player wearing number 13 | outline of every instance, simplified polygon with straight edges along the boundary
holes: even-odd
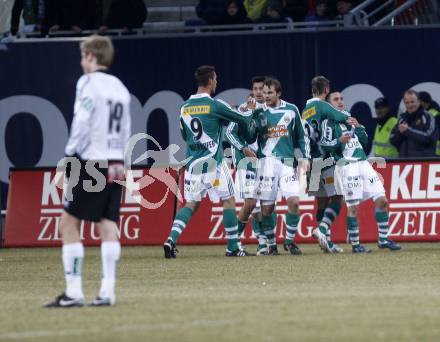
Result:
[[[200,66],[195,73],[195,78],[198,85],[198,91],[187,100],[181,107],[180,120],[181,133],[187,145],[187,157],[190,161],[186,164],[184,180],[184,196],[187,204],[176,214],[168,239],[164,244],[165,258],[176,258],[176,242],[192,216],[199,206],[202,199],[208,194],[211,200],[222,200],[224,209],[223,214],[223,223],[226,232],[227,244],[226,256],[246,256],[250,254],[245,251],[240,251],[238,247],[237,220],[235,206],[233,181],[228,167],[223,159],[223,151],[222,144],[224,132],[231,121],[238,123],[241,133],[245,139],[251,142],[255,139],[255,125],[251,115],[246,117],[231,108],[228,104],[212,98],[217,86],[217,76],[213,66]]]

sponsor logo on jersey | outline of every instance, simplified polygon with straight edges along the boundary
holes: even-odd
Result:
[[[304,120],[307,120],[313,116],[316,115],[316,109],[314,106],[308,109],[303,111],[302,116]]]
[[[333,184],[334,182],[334,177],[332,176],[328,176],[330,177],[326,177],[325,180],[325,184]]]
[[[268,128],[267,137],[270,138],[287,137],[289,134],[288,130],[286,126],[287,125],[276,125],[278,126],[270,127]]]
[[[208,105],[202,105],[200,106],[191,106],[185,107],[183,111],[183,115],[190,115],[205,114],[209,114],[211,109],[212,108]]]

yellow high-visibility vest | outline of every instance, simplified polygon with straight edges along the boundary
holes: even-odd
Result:
[[[398,121],[396,117],[390,117],[383,126],[377,125],[375,130],[373,146],[373,152],[375,156],[389,158],[393,158],[399,156],[398,150],[390,142],[390,135],[393,128],[394,128]]]
[[[434,117],[440,114],[440,112],[434,108],[432,108],[427,111],[432,114]],[[436,149],[436,155],[439,155],[440,157],[440,138],[437,142]]]

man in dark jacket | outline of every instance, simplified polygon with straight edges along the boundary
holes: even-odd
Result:
[[[390,141],[399,151],[399,157],[403,158],[414,157],[435,157],[436,143],[438,139],[438,132],[434,117],[421,106],[417,92],[412,89],[408,89],[404,94],[404,103],[407,111],[401,115],[398,123],[391,132]]]

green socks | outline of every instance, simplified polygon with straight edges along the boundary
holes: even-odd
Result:
[[[331,239],[331,226],[340,212],[340,204],[338,203],[330,203],[325,209],[323,213],[322,219],[319,222],[319,229],[322,233],[326,234],[327,240],[332,246]],[[319,212],[318,215],[319,217]]]
[[[299,219],[299,215],[290,213],[288,212],[286,215],[286,238],[284,244],[287,245],[293,242],[295,235],[297,231]]]
[[[389,229],[388,218],[388,212],[384,211],[376,211],[376,220],[378,227],[378,240],[379,244],[382,244],[387,242]]]
[[[193,210],[187,207],[184,207],[178,211],[175,217],[170,234],[168,238],[168,239],[172,241],[176,244],[178,239],[182,232],[185,228],[193,213]]]
[[[346,220],[347,226],[347,230],[349,235],[350,243],[353,245],[351,246],[355,246],[359,245],[359,227],[357,217],[348,217],[348,215]]]
[[[239,238],[238,233],[238,222],[235,209],[223,209],[223,222],[224,228],[226,232],[227,245],[227,249],[232,252],[238,250],[238,245],[237,243]]]

